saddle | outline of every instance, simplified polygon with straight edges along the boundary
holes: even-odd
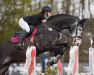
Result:
[[[11,42],[14,43],[18,43],[21,35],[21,32],[14,32],[12,39],[11,37]],[[35,35],[37,32],[37,28],[35,27],[32,33],[30,33],[26,36],[25,40],[31,39],[30,40],[33,44],[33,39]]]

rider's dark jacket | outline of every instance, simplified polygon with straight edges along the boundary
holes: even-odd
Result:
[[[43,19],[45,19],[45,18],[44,14],[40,13],[39,14],[35,14],[30,16],[27,16],[23,17],[23,20],[29,24],[27,25],[40,25],[41,24]]]

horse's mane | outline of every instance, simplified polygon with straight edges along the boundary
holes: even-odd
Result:
[[[56,14],[58,15],[54,15],[48,18],[46,23],[43,24],[43,26],[36,26],[38,27],[38,31],[41,31],[43,27],[46,28],[44,27],[48,28],[46,27],[52,27],[52,28],[57,30],[63,28],[67,28],[67,30],[70,26],[71,25],[75,23],[76,21],[77,23],[78,17],[72,16],[74,15],[62,14]],[[45,30],[45,29],[44,28],[44,30]]]
[[[70,23],[74,22],[79,18],[72,15],[64,14],[56,14],[58,15],[54,15],[50,17],[47,19],[47,23],[51,23],[56,24],[58,22],[62,22],[63,23],[67,22],[67,24]]]
[[[77,18],[79,18],[72,15],[64,14],[56,14],[58,15],[54,15],[48,18],[47,21],[53,20],[53,19],[61,17],[61,16],[66,17]]]

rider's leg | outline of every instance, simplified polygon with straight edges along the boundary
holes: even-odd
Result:
[[[19,21],[19,25],[23,30],[21,33],[21,35],[19,41],[17,45],[17,48],[21,47],[21,41],[25,40],[24,39],[30,31],[30,28],[28,24],[21,18]]]
[[[21,47],[21,43],[27,35],[29,33],[25,30],[24,29],[21,33],[21,35],[19,41],[17,45],[17,48]]]

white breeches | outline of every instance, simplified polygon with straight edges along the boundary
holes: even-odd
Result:
[[[19,25],[22,29],[27,31],[29,33],[30,32],[30,28],[27,22],[24,21],[22,17],[19,21]]]

